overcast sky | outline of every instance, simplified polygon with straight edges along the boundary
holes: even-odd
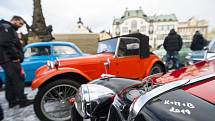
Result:
[[[107,31],[112,30],[112,24],[114,17],[117,18],[121,17],[126,9],[131,10],[139,9],[140,5],[144,12],[148,15],[161,14],[168,14],[175,13],[179,21],[186,21],[193,16],[199,19],[205,19],[209,21],[210,28],[215,27],[215,13],[211,11],[215,11],[215,0],[42,0],[42,6],[43,12],[47,25],[52,24],[54,29],[53,33],[71,33],[74,26],[78,20],[80,16],[85,25],[90,27],[94,32],[99,32],[105,29]],[[30,25],[32,24],[33,6],[33,0],[0,0],[0,19],[4,19],[8,20],[14,15],[19,15],[23,17]]]

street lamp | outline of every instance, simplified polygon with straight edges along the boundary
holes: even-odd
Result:
[[[155,40],[153,36],[154,30],[153,20],[150,20],[149,23],[149,28],[148,32],[150,37],[150,40],[154,40],[154,46],[155,48],[156,44]]]

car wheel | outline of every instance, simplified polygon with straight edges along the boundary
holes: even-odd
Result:
[[[38,118],[42,121],[69,121],[71,118],[71,104],[69,104],[69,99],[73,98],[81,84],[78,83],[70,79],[58,79],[60,80],[56,80],[42,87],[39,91],[35,98],[34,106],[34,110]]]
[[[162,73],[163,72],[164,73],[165,72],[161,65],[159,64],[155,64],[151,69],[150,75],[157,74],[158,73]]]

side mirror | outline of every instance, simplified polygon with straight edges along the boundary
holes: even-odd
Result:
[[[204,47],[203,50],[208,51],[210,49],[208,47]]]
[[[60,65],[60,62],[58,58],[57,57],[55,61],[52,61],[48,60],[46,65],[50,68],[48,69],[53,69],[56,68],[57,70]]]

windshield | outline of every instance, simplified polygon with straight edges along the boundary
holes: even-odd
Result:
[[[113,38],[115,39],[104,40],[106,41],[100,41],[98,44],[98,48],[97,53],[105,53],[106,52],[111,53],[115,53],[117,42],[118,38]]]
[[[211,53],[215,53],[215,39],[214,39],[209,43],[208,47],[208,51]]]

